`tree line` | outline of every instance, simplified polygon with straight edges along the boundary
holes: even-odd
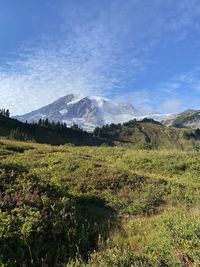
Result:
[[[6,117],[10,117],[10,113],[9,109],[1,108],[0,111],[0,116]]]
[[[62,132],[69,128],[74,130],[83,131],[82,129],[77,126],[79,125],[73,124],[73,125],[69,127],[65,122],[59,122],[61,121],[56,122],[52,120],[51,122],[48,118],[42,119],[40,118],[37,122],[33,122],[32,124],[41,126],[42,127],[50,128],[56,130],[58,130]],[[27,121],[26,123],[28,123]]]
[[[188,140],[192,139],[196,140],[200,140],[200,129],[198,128],[192,131],[184,131],[183,136],[184,138]]]

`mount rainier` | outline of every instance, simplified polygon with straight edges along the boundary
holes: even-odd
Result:
[[[138,113],[134,107],[130,104],[126,103],[118,103],[105,98],[100,97],[96,96],[78,97],[72,94],[70,94],[60,98],[54,102],[37,110],[31,112],[24,115],[19,116],[15,116],[15,118],[21,121],[26,121],[30,122],[37,121],[41,118],[43,119],[47,118],[51,121],[56,121],[65,122],[69,126],[76,124],[80,127],[88,131],[92,131],[95,127],[113,123],[120,123],[128,121],[136,117]]]
[[[103,97],[95,96],[78,97],[72,94],[69,94],[63,97],[62,97],[50,104],[39,109],[23,115],[15,116],[14,118],[24,122],[26,121],[31,122],[35,121],[36,123],[40,118],[44,119],[47,118],[51,121],[60,122],[65,122],[69,126],[76,124],[81,128],[87,131],[92,131],[96,127],[100,127],[104,125],[113,123],[117,124],[126,122],[135,118],[138,119],[142,119],[145,117],[152,118],[156,120],[161,121],[166,119],[170,117],[170,114],[143,114],[137,111],[133,105],[128,103],[121,103],[113,101]]]

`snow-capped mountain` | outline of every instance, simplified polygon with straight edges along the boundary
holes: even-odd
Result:
[[[60,98],[54,102],[35,111],[26,114],[21,116],[15,116],[15,118],[22,121],[26,121],[30,122],[37,121],[41,118],[47,118],[51,121],[55,121],[66,122],[70,127],[72,124],[76,124],[80,127],[86,130],[90,131],[99,126],[112,123],[121,123],[126,122],[136,117],[137,117],[138,113],[132,105],[128,103],[118,103],[105,98],[95,96],[85,97],[77,97],[72,94],[70,94],[61,98]]]

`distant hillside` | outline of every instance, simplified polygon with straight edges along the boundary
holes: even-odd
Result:
[[[163,122],[166,126],[171,126],[179,128],[187,127],[194,128],[199,128],[200,126],[200,110],[188,110],[186,111],[181,113],[174,116],[170,119],[167,120]]]
[[[200,139],[200,134],[191,129],[168,127],[152,119],[148,119],[146,118],[140,121],[133,120],[123,124],[111,124],[96,128],[93,133],[88,133],[76,127],[67,128],[61,124],[55,125],[51,123],[44,125],[24,123],[4,116],[0,116],[0,135],[8,138],[23,141],[33,141],[38,143],[42,143],[54,145],[60,145],[68,143],[81,146],[82,145],[94,146],[105,145],[114,145],[133,146],[139,149],[173,148],[182,148],[189,143],[197,141]]]
[[[95,136],[103,138],[110,140],[116,144],[125,144],[129,145],[132,144],[140,148],[181,148],[185,144],[186,140],[192,139],[190,138],[183,133],[187,132],[183,129],[179,129],[165,126],[159,122],[155,121],[152,119],[144,119],[140,121],[135,120],[122,124],[116,124],[118,125],[113,124],[104,126],[101,128],[96,128],[94,132]]]
[[[30,141],[28,140],[34,141],[39,143],[43,143],[55,145],[59,145],[67,143],[71,143],[77,145],[100,145],[106,141],[96,137],[95,137],[88,133],[79,129],[66,128],[61,130],[62,129],[53,129],[50,127],[46,127],[35,124],[22,123],[15,119],[7,118],[9,117],[0,116],[0,136],[4,136],[9,138],[14,139],[25,141]]]

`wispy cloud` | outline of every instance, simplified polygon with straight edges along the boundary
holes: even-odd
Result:
[[[174,7],[171,11],[168,19],[168,23],[166,23],[166,27],[167,27],[169,32],[173,32],[178,33],[179,39],[181,35],[186,37],[189,32],[190,34],[189,28],[195,30],[199,30],[199,22],[200,8],[199,1],[197,0],[184,0],[180,2],[174,2],[173,0]],[[182,32],[180,35],[180,31]]]
[[[116,96],[115,96],[114,100],[117,102],[126,102],[133,103],[135,107],[139,112],[147,114],[148,113],[150,113],[154,111],[152,104],[152,95],[149,91],[149,90],[142,89],[138,90],[134,89],[133,91],[128,92],[124,92],[123,94]]]
[[[200,85],[200,69],[199,68],[192,70],[189,72],[174,76],[169,81],[164,84],[160,84],[159,87],[162,90],[161,101],[160,100],[161,105],[160,109],[164,111],[165,113],[168,109],[168,112],[177,112],[182,110],[191,108],[195,109],[199,109]]]
[[[162,111],[165,113],[174,113],[179,112],[182,107],[183,104],[182,100],[178,99],[176,99],[170,98],[172,99],[168,99],[162,103]]]
[[[63,95],[70,93],[89,95],[93,94],[106,96],[119,95],[131,102],[148,109],[154,109],[153,101],[158,93],[171,93],[178,90],[185,83],[191,84],[198,89],[199,85],[196,77],[191,76],[189,81],[189,76],[170,80],[157,90],[143,87],[141,75],[148,70],[149,62],[154,60],[150,54],[151,49],[165,42],[169,42],[178,38],[185,38],[189,33],[188,28],[198,29],[198,19],[200,12],[198,0],[168,1],[150,1],[126,0],[128,1],[95,0],[81,1],[67,0],[62,11],[62,22],[58,29],[58,33],[54,36],[42,36],[38,44],[23,44],[16,59],[9,60],[0,66],[0,106],[10,107],[12,113],[19,114],[30,111],[50,102]],[[140,77],[142,90],[137,90],[138,86],[134,87],[134,81]],[[131,88],[128,93],[126,87],[132,82]]]
[[[173,77],[167,82],[161,85],[160,85],[164,92],[173,94],[173,93],[175,94],[180,92],[180,90],[184,91],[185,90],[191,90],[187,93],[198,91],[200,87],[200,71],[199,67],[188,72],[177,75],[176,75]]]
[[[157,83],[157,85],[153,87],[149,87],[145,89],[135,89],[131,91],[122,94],[114,98],[117,101],[124,101],[133,103],[138,110],[144,113],[158,112],[161,113],[176,113],[182,111],[186,109],[199,109],[200,107],[199,103],[200,95],[200,69],[197,68],[187,72],[171,77],[168,82],[161,83]]]
[[[96,19],[88,19],[97,12],[93,10],[87,14],[81,13],[80,17],[77,21],[77,10],[72,17],[68,16],[73,10],[63,12],[64,20],[58,41],[48,36],[41,41],[41,44],[34,47],[23,47],[19,54],[18,60],[7,62],[7,71],[1,69],[0,76],[0,105],[9,106],[12,112],[17,113],[27,112],[32,109],[37,108],[41,105],[46,104],[60,96],[71,93],[86,95],[91,94],[104,95],[115,89],[119,84],[123,87],[123,81],[134,75],[131,70],[136,68],[138,72],[142,68],[142,64],[137,58],[133,50],[130,54],[119,54],[124,47],[125,31],[120,32],[125,25],[117,29],[116,24],[112,25],[113,21],[108,18],[109,14],[100,13]]]

